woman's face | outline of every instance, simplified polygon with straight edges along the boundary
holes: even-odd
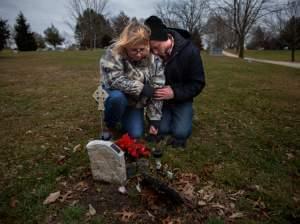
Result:
[[[139,61],[147,57],[148,56],[150,52],[149,48],[150,48],[148,44],[139,44],[129,47],[126,48],[127,54],[131,60],[135,61]]]

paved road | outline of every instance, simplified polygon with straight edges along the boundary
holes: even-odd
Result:
[[[278,61],[270,60],[258,59],[246,57],[243,59],[246,60],[250,62],[254,61],[255,62],[259,62],[273,64],[285,66],[295,68],[300,69],[300,63],[294,62]],[[238,56],[234,54],[224,51],[223,50],[223,55],[226,56],[236,58],[238,58]]]

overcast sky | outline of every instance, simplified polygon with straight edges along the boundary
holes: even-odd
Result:
[[[0,17],[3,19],[8,20],[8,22],[12,27],[15,23],[15,20],[20,11],[22,11],[27,20],[30,25],[32,31],[42,34],[44,30],[52,24],[57,27],[62,34],[68,39],[72,38],[73,33],[66,23],[69,19],[69,15],[67,7],[69,0],[55,0],[57,1],[49,0],[0,0]],[[121,10],[125,12],[129,17],[146,18],[154,13],[154,4],[160,0],[109,0],[108,9],[109,15],[112,16],[117,15]]]

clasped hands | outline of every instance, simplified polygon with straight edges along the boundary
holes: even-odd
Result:
[[[165,87],[155,89],[154,94],[154,96],[153,94],[155,100],[169,100],[173,98],[174,98],[174,93],[171,87],[169,86],[163,86]]]

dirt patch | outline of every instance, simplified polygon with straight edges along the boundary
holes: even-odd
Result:
[[[210,182],[201,182],[197,175],[190,173],[177,173],[173,181],[165,182],[171,187],[178,192],[185,202],[183,203],[175,203],[173,199],[166,195],[161,193],[146,185],[140,185],[141,191],[137,190],[138,178],[132,178],[127,185],[127,194],[122,194],[118,192],[118,185],[104,183],[94,181],[89,170],[86,169],[80,179],[71,179],[63,177],[57,179],[57,186],[61,193],[61,198],[56,202],[62,206],[71,206],[80,205],[88,210],[90,204],[96,211],[96,215],[103,217],[106,223],[158,223],[191,223],[191,219],[195,223],[203,223],[210,217],[221,217],[227,223],[232,223],[237,219],[245,216],[245,214],[237,210],[235,203],[244,193],[244,191],[232,192],[227,192],[216,187],[214,183]],[[52,218],[51,223],[56,223],[57,220]],[[86,220],[92,218],[87,216]]]

